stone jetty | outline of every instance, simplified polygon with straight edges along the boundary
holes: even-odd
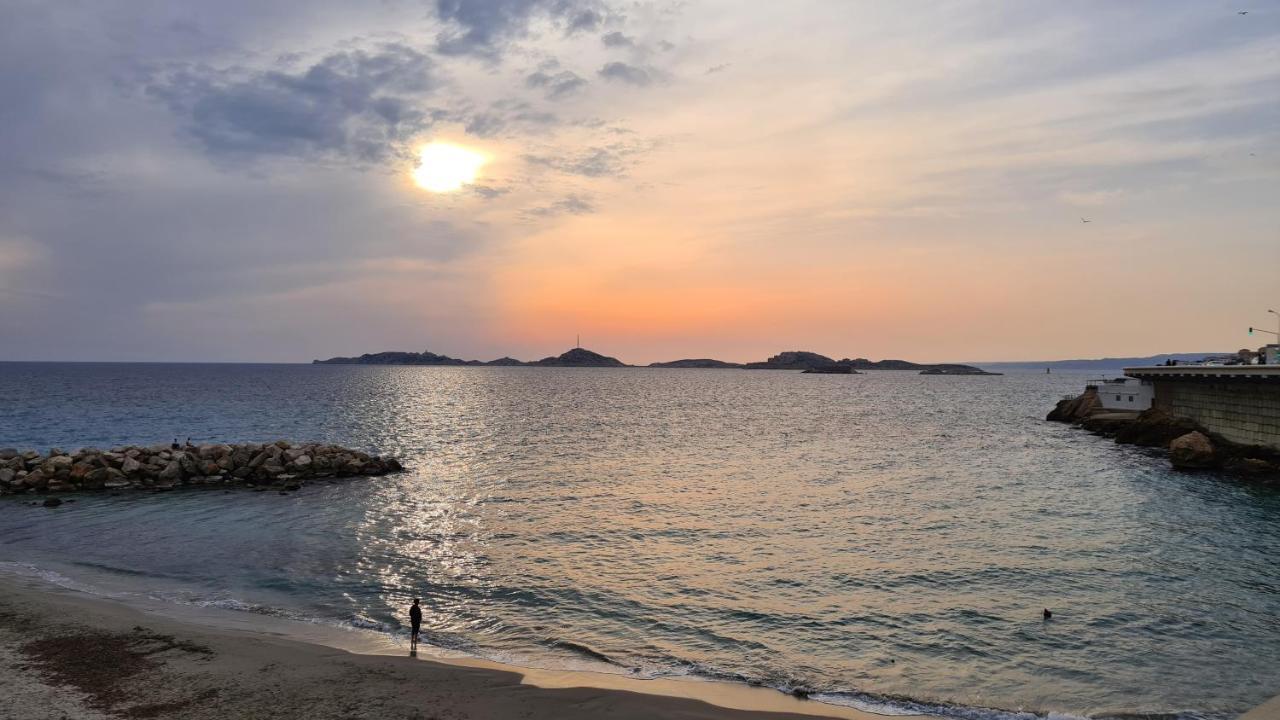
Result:
[[[85,448],[69,453],[55,448],[44,454],[31,450],[0,449],[0,494],[43,493],[139,489],[144,490],[166,490],[182,486],[237,485],[271,486],[286,490],[298,489],[305,480],[316,478],[374,476],[402,470],[401,464],[394,458],[376,456],[331,444],[309,443],[296,444],[281,440],[271,443],[186,445],[130,446],[105,450]]]

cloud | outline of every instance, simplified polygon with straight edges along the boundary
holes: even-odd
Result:
[[[509,188],[501,188],[478,184],[469,186],[470,190],[475,194],[486,200],[491,200],[503,196],[510,192]]]
[[[595,30],[605,22],[609,10],[597,0],[436,0],[436,14],[452,27],[437,36],[437,51],[447,55],[471,55],[492,58],[498,58],[505,48],[504,43],[527,35],[530,23],[536,19],[546,18],[561,28],[566,35]]]
[[[542,70],[538,70],[526,77],[525,82],[526,86],[532,88],[543,88],[546,99],[555,100],[564,98],[577,92],[587,85],[589,82],[571,71],[566,70],[551,74]]]
[[[500,100],[491,104],[488,110],[470,115],[465,121],[466,133],[480,137],[492,137],[514,128],[530,128],[543,129],[560,123],[560,117],[554,113],[538,110],[526,102],[519,100]]]
[[[618,47],[632,48],[636,46],[634,38],[630,37],[619,31],[613,31],[602,36],[601,40],[604,46],[612,48],[620,48]]]
[[[274,155],[302,157],[337,156],[364,162],[380,161],[393,154],[396,145],[430,127],[438,116],[421,108],[419,99],[435,90],[440,83],[432,58],[403,44],[389,43],[370,51],[356,50],[333,53],[301,71],[232,69],[218,70],[202,66],[182,66],[168,73],[146,88],[149,94],[164,101],[183,120],[187,130],[211,155],[248,157]]]
[[[584,215],[596,212],[596,206],[590,198],[575,194],[570,194],[547,206],[536,207],[525,211],[526,216],[547,217],[566,214],[575,215]]]
[[[654,147],[653,143],[633,142],[620,142],[604,146],[590,147],[577,154],[556,156],[547,154],[526,154],[523,159],[529,164],[550,168],[567,174],[593,178],[623,176],[631,165],[631,158]]]
[[[657,72],[652,69],[648,69],[617,61],[606,63],[598,72],[599,76],[611,81],[618,81],[641,87],[651,85],[657,78]]]

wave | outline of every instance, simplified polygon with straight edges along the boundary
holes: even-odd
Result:
[[[54,570],[39,567],[31,563],[23,562],[0,561],[0,573],[39,580],[52,585],[79,592],[103,597],[116,598],[126,597],[123,593],[111,592],[69,577]]]
[[[566,640],[552,638],[544,642],[549,647],[566,650],[606,664],[625,668],[629,666],[616,660],[604,653],[582,644]]]

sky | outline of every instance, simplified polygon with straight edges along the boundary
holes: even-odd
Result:
[[[929,362],[1125,356],[1258,347],[1247,326],[1275,327],[1280,303],[1280,2],[1206,0],[1018,2],[471,0],[128,2],[0,0],[0,360],[296,361],[387,350],[426,350],[466,358],[539,358],[581,345],[635,363],[697,357],[755,361],[784,350]],[[472,182],[453,192],[429,192],[413,181],[421,149],[431,143],[458,145],[487,159]]]

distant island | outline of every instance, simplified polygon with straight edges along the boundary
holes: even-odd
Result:
[[[655,368],[789,370],[821,374],[859,374],[859,370],[883,370],[912,371],[932,375],[999,375],[971,365],[953,364],[919,364],[901,360],[872,361],[864,358],[837,360],[809,351],[784,351],[763,361],[743,363],[728,362],[708,358],[686,359],[651,363],[646,367]],[[533,361],[523,361],[508,357],[489,361],[465,360],[426,351],[420,353],[393,351],[365,354],[355,357],[336,357],[325,360],[313,360],[313,364],[409,365],[424,366],[524,366],[547,367],[634,367],[614,358],[581,348],[574,348],[560,355]]]
[[[560,355],[527,362],[508,357],[486,362],[475,360],[463,360],[426,351],[421,353],[392,351],[361,355],[357,357],[336,357],[325,360],[313,360],[313,364],[415,365],[422,366],[539,366],[562,367],[629,367],[615,358],[606,356],[581,348],[574,348]]]

